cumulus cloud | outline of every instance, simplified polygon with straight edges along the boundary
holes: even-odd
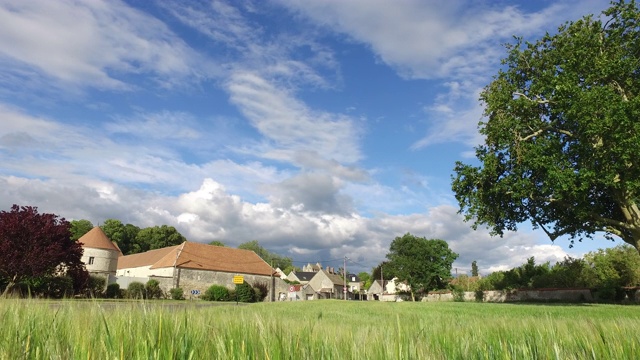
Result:
[[[96,225],[111,217],[143,227],[165,224],[174,226],[191,241],[205,242],[220,240],[231,246],[254,240],[269,249],[294,258],[299,263],[341,259],[346,256],[358,263],[355,268],[365,272],[383,261],[393,239],[406,233],[446,240],[452,250],[461,255],[454,265],[462,273],[470,271],[471,262],[475,260],[483,273],[520,266],[531,255],[539,262],[562,260],[567,253],[558,245],[538,243],[537,236],[529,232],[507,233],[504,238],[490,236],[486,230],[472,230],[468,223],[464,223],[454,207],[445,205],[434,207],[425,212],[406,215],[380,214],[367,219],[354,214],[330,214],[326,212],[305,211],[295,206],[285,207],[280,204],[263,202],[253,203],[228,192],[224,186],[212,179],[205,179],[198,189],[173,196],[155,194],[99,181],[82,184],[61,183],[56,181],[20,178],[12,176],[0,176],[0,208],[7,209],[14,203],[25,205],[38,205],[41,212],[53,212],[70,219],[88,219]]]
[[[280,207],[296,209],[303,211],[345,215],[352,214],[355,210],[350,197],[340,193],[342,185],[340,180],[327,174],[319,173],[301,173],[278,184],[272,186],[273,190],[271,193],[271,202]]]

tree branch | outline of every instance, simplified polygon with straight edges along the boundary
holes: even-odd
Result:
[[[518,141],[527,141],[537,136],[538,136],[547,131],[552,131],[566,135],[570,137],[574,136],[572,132],[566,130],[560,129],[554,129],[553,127],[549,126],[550,127],[543,128],[538,130],[531,134],[524,137],[519,137]]]
[[[551,101],[547,99],[543,99],[538,95],[536,95],[536,99],[532,99],[527,96],[523,93],[518,92],[514,92],[513,95],[517,95],[526,99],[532,102],[534,102],[540,104],[546,104],[551,102]]]

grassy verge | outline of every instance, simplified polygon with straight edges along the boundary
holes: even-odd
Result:
[[[255,304],[248,306],[234,306],[196,307],[197,302],[184,302],[178,306],[163,306],[150,302],[135,302],[106,306],[102,303],[50,302],[27,300],[0,300],[1,333],[0,338],[0,359],[308,359],[512,359],[517,358],[558,359],[640,359],[640,308],[631,306],[597,305],[567,306],[460,303],[399,303],[324,301]]]

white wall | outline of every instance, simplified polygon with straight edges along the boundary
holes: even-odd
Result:
[[[147,278],[152,276],[167,277],[173,277],[173,267],[166,268],[154,269],[150,269],[151,266],[143,266],[141,267],[130,268],[122,269],[118,269],[116,273],[117,276],[136,277]]]

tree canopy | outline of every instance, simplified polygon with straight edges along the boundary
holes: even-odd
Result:
[[[471,273],[471,277],[472,276],[476,277],[480,275],[479,274],[478,270],[477,261],[474,260],[472,263]]]
[[[141,252],[143,247],[135,245],[137,236],[141,229],[136,226],[131,224],[123,224],[120,220],[112,219],[108,219],[100,226],[104,233],[111,241],[115,241],[124,255],[127,255]]]
[[[132,253],[137,253],[181,244],[186,241],[186,238],[182,235],[172,226],[163,225],[161,226],[148,227],[140,230],[136,237],[136,242],[133,244]]]
[[[433,289],[445,288],[451,276],[451,270],[452,264],[459,255],[450,250],[446,241],[439,239],[427,239],[423,237],[417,237],[408,233],[400,237],[396,237],[391,244],[389,253],[387,255],[388,262],[384,264],[385,268],[390,270],[401,282],[405,282],[410,286],[412,297],[415,301],[415,294],[419,292],[427,292]]]
[[[94,227],[92,223],[88,220],[82,219],[80,220],[72,220],[70,223],[70,231],[72,235],[72,240],[76,241],[88,232]]]
[[[597,232],[604,232],[605,237],[617,236],[640,251],[640,166],[638,162],[640,151],[640,14],[636,2],[618,1],[603,13],[603,20],[588,16],[560,27],[557,33],[547,35],[532,44],[518,37],[513,45],[507,45],[508,55],[503,61],[504,67],[483,91],[480,97],[485,106],[486,120],[479,124],[480,133],[485,136],[485,143],[475,149],[480,167],[457,162],[452,185],[462,213],[476,225],[485,224],[491,227],[493,233],[501,235],[507,230],[516,230],[519,223],[530,221],[535,228],[540,228],[553,240],[566,234],[573,245],[575,239],[590,238]]]
[[[72,277],[77,288],[84,285],[89,276],[81,260],[83,250],[80,243],[71,239],[70,223],[54,214],[39,214],[36,207],[13,205],[10,211],[0,211],[0,282],[7,284],[7,291],[16,283],[24,281],[31,281],[40,278],[67,274]]]
[[[239,245],[238,249],[252,250],[266,262],[274,268],[279,268],[285,270],[292,269],[292,258],[286,257],[273,253],[261,246],[257,240],[253,240]]]

